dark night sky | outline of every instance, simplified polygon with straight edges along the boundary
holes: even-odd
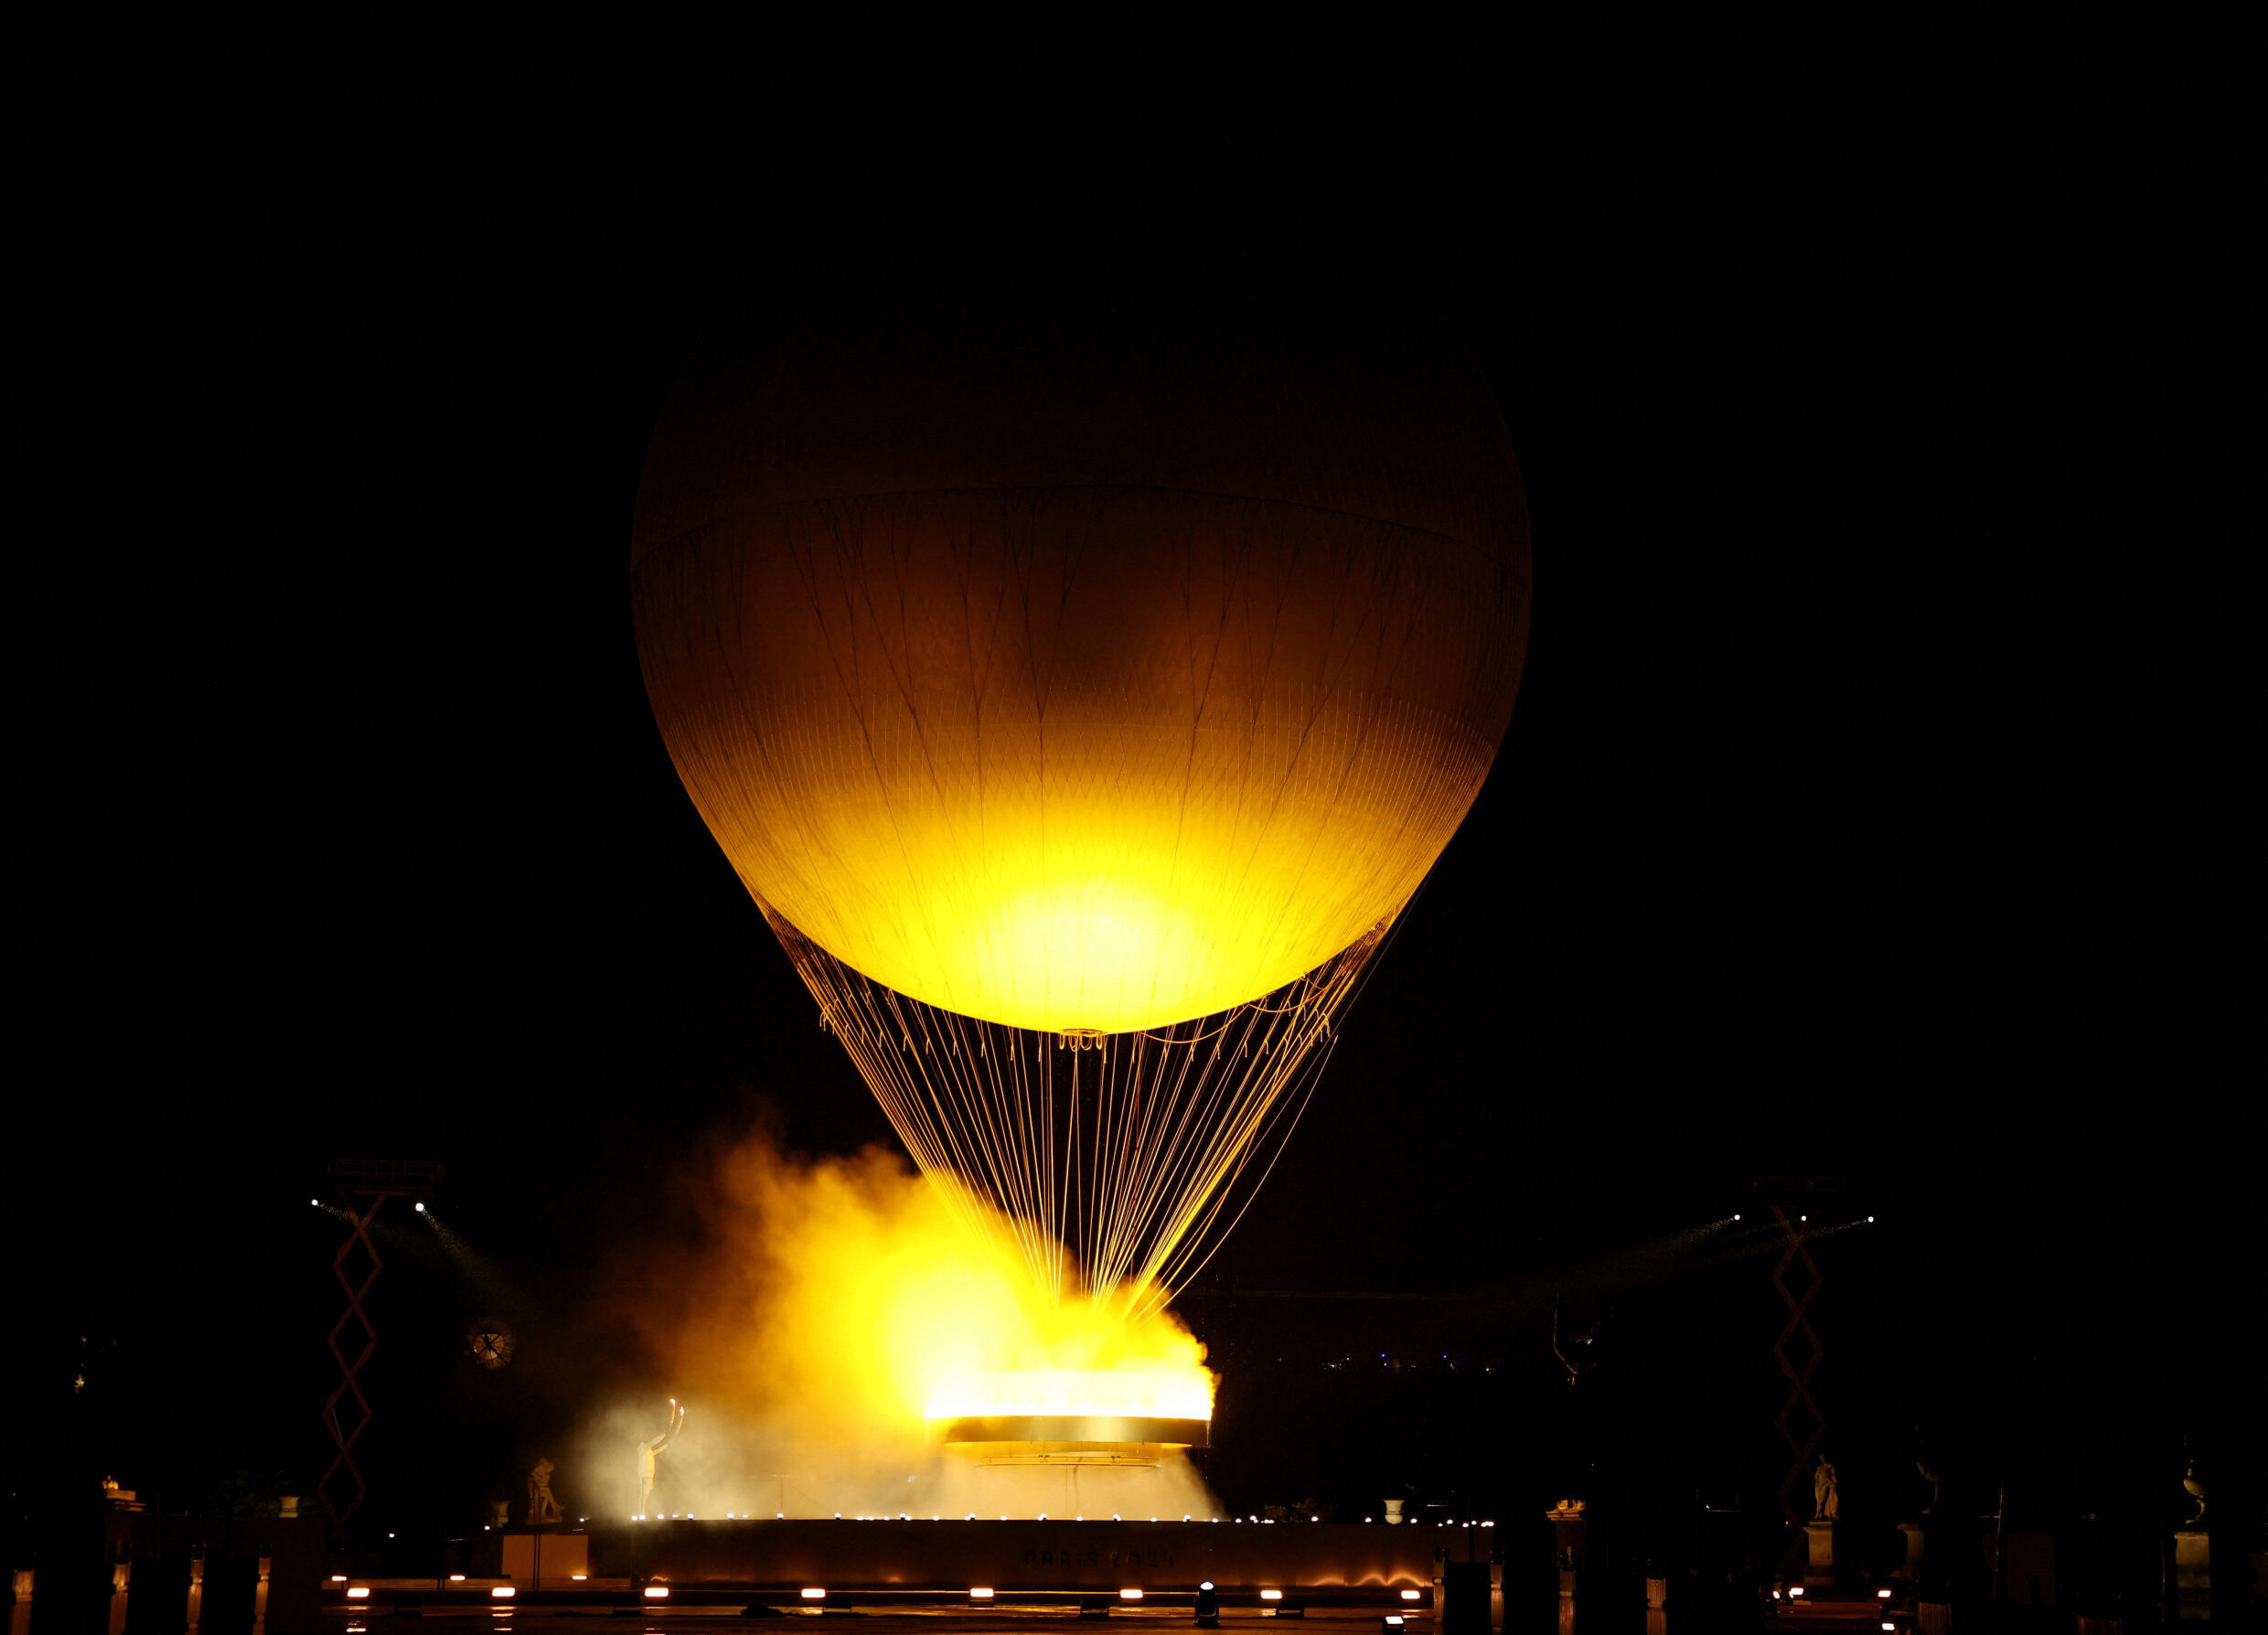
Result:
[[[842,1151],[889,1133],[678,786],[645,706],[628,632],[627,527],[646,434],[680,350],[711,315],[984,299],[1015,308],[1263,303],[1336,320],[1418,305],[1467,329],[1495,382],[1529,484],[1538,587],[1527,679],[1498,768],[1375,978],[1308,1120],[1193,1309],[1222,1348],[1493,1347],[1547,1386],[1535,1288],[1595,1281],[1597,1256],[1737,1209],[1738,1178],[1766,1169],[1845,1173],[1886,1224],[1852,1250],[1843,1399],[1856,1423],[1961,1422],[1987,1464],[2003,1418],[2035,1449],[2091,1427],[2112,1459],[2172,1460],[2183,1436],[2255,1472],[2263,1444],[2257,823],[2237,700],[2258,684],[2258,610],[2236,591],[2235,367],[2212,309],[2235,191],[2234,43],[2102,28],[2042,39],[1793,36],[1814,22],[1631,24],[1580,35],[1297,20],[1204,34],[1129,15],[1125,37],[916,36],[879,9],[822,29],[595,13],[439,37],[378,15],[288,25],[136,18],[21,42],[16,320],[17,591],[18,1023],[8,1194],[11,1404],[55,1400],[79,1333],[112,1346],[123,1464],[302,1459],[319,1395],[331,1226],[305,1202],[334,1154],[435,1156],[451,1170],[443,1213],[550,1310],[572,1301],[601,1251],[667,1215],[672,1173],[765,1097],[803,1148]],[[1770,1341],[1757,1261],[1740,1277],[1614,1292],[1635,1379],[1696,1345],[1737,1374]],[[1276,1302],[1238,1290],[1453,1292],[1459,1302]]]

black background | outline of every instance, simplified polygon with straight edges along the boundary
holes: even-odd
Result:
[[[1611,1459],[1759,1501],[1774,1481],[1771,1255],[1671,1236],[1735,1213],[1753,1172],[1837,1173],[1877,1224],[1822,1242],[1829,1448],[1877,1511],[1912,1503],[1915,1425],[1980,1497],[2006,1475],[2040,1507],[2166,1504],[2189,1452],[2256,1497],[2263,1447],[2255,797],[2240,703],[2257,680],[2258,608],[2239,592],[2238,366],[2217,302],[2238,212],[2234,45],[2102,21],[2006,38],[1774,18],[1629,21],[1587,32],[1307,16],[976,26],[851,9],[822,27],[640,8],[429,27],[374,13],[317,20],[133,18],[19,41],[15,307],[18,1051],[8,1117],[9,1485],[116,1474],[189,1502],[222,1490],[306,1491],[321,1465],[336,1222],[306,1206],[334,1155],[444,1159],[441,1214],[492,1264],[480,1284],[411,1229],[384,1239],[373,1519],[453,1529],[516,1477],[607,1371],[576,1352],[594,1266],[639,1234],[676,1231],[678,1180],[768,1106],[798,1148],[831,1152],[891,1137],[677,785],[645,705],[628,631],[627,527],[645,438],[680,351],[712,315],[934,305],[1302,310],[1319,326],[1419,309],[1470,334],[1498,390],[1529,485],[1538,586],[1526,681],[1498,767],[1381,967],[1288,1157],[1186,1309],[1225,1372],[1214,1479],[1237,1508],[1312,1498],[1357,1514],[1383,1491],[1492,1506],[1549,1497],[1576,1423],[1547,1348],[1552,1290],[1597,1319]],[[495,1309],[522,1330],[518,1370],[475,1377],[453,1354],[464,1321]]]

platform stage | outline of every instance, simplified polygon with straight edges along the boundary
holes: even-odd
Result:
[[[1438,1550],[1466,1555],[1464,1530],[1411,1525],[1087,1520],[679,1520],[622,1523],[589,1529],[589,1570],[593,1576],[685,1587],[725,1587],[797,1601],[807,1588],[830,1592],[994,1589],[1003,1598],[1020,1591],[1190,1594],[1208,1580],[1225,1594],[1258,1596],[1265,1590],[1315,1592],[1318,1600],[1400,1601],[1404,1591],[1430,1593]]]

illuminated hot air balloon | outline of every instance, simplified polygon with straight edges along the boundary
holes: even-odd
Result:
[[[1236,1179],[1297,1115],[1364,967],[1465,815],[1507,727],[1524,650],[1531,575],[1520,481],[1498,410],[1470,357],[1433,346],[808,332],[706,347],[686,364],[665,406],[641,482],[632,544],[637,646],[650,700],[683,785],[920,1163],[954,1172],[1034,1230],[1022,1247],[1045,1275],[1162,1291],[1186,1278],[1233,1213]]]

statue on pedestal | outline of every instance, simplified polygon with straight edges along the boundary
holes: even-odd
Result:
[[[556,1468],[548,1458],[540,1458],[529,1475],[526,1522],[530,1526],[562,1521],[562,1513],[551,1489],[551,1480]]]
[[[637,1444],[637,1495],[636,1514],[646,1514],[657,1478],[658,1454],[668,1447],[683,1427],[686,1411],[673,1399],[669,1399],[671,1411],[669,1423],[662,1432]]]
[[[2173,1527],[2175,1598],[2185,1628],[2188,1620],[2209,1618],[2216,1605],[2213,1568],[2215,1533],[2220,1531],[2218,1524],[2209,1528],[2206,1520],[2210,1491],[2199,1475],[2196,1459],[2190,1459],[2182,1480],[2182,1487],[2196,1505],[2195,1514]],[[2239,1576],[2244,1573],[2243,1555],[2230,1548],[2236,1541],[2223,1538],[2226,1579],[2228,1567],[2234,1567]],[[2220,1598],[2228,1597],[2229,1586],[2224,1582]]]
[[[1819,1460],[1813,1475],[1814,1508],[1814,1520],[1831,1522],[1839,1518],[1839,1499],[1836,1470],[1824,1456]]]

